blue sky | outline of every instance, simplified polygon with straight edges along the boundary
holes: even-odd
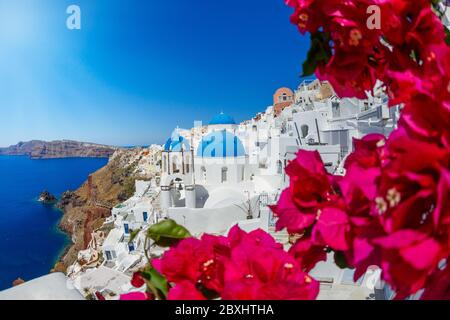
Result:
[[[70,139],[116,145],[146,145],[152,143],[162,143],[176,126],[190,128],[197,119],[205,122],[221,111],[231,115],[238,121],[248,119],[271,104],[273,92],[280,86],[296,87],[300,81],[301,65],[309,45],[309,39],[301,36],[289,21],[291,9],[286,7],[283,0],[170,0],[0,0],[0,147],[32,139]],[[68,30],[66,26],[66,8],[72,4],[80,5],[82,15],[82,30]]]

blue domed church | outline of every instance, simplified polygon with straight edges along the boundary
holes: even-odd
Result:
[[[225,185],[230,186],[241,182],[249,177],[248,167],[248,159],[245,146],[241,139],[236,133],[238,126],[232,116],[221,113],[212,118],[208,125],[201,128],[201,134],[196,136],[191,129],[190,133],[185,130],[183,135],[178,128],[173,133],[171,137],[165,142],[162,159],[161,194],[161,204],[162,208],[181,207],[195,208],[199,206],[199,198],[203,197],[196,193],[197,185],[210,186]],[[204,200],[201,206],[208,204]],[[208,198],[208,193],[203,198]],[[185,199],[181,203],[179,199]]]
[[[213,117],[209,123],[210,127],[212,125],[236,125],[234,118],[221,112],[221,113]]]

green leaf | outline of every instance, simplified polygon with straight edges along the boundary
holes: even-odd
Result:
[[[344,253],[340,251],[336,251],[334,255],[334,259],[337,266],[342,269],[350,268],[347,262]]]
[[[431,0],[431,2],[433,6],[437,5],[442,1],[440,0]]]
[[[151,265],[143,271],[141,273],[143,278],[146,279],[148,285],[152,290],[153,291],[157,290],[157,292],[152,292],[158,297],[164,299],[167,297],[168,291],[168,283],[164,276],[163,276],[154,268]]]
[[[176,244],[181,240],[192,236],[184,226],[178,225],[175,221],[171,220],[165,220],[157,224],[152,225],[148,230],[147,235],[159,246],[164,247],[168,247],[172,246]]]
[[[214,300],[220,298],[220,294],[217,291],[206,288],[202,283],[198,283],[196,286],[197,290],[200,291],[207,300]]]
[[[445,28],[446,35],[446,39],[445,40],[448,46],[450,46],[450,31],[447,27],[443,27]]]
[[[303,72],[302,77],[310,76],[314,73],[316,69],[319,64],[324,64],[328,63],[332,55],[330,43],[331,39],[329,33],[321,32],[319,31],[311,35],[311,45],[309,51],[307,55],[307,59],[303,65]]]
[[[134,240],[137,236],[141,230],[142,229],[135,229],[137,230],[133,230],[130,234],[130,238],[129,242],[133,242]]]

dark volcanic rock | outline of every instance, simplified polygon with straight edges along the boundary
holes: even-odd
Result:
[[[72,191],[67,191],[62,194],[61,198],[57,204],[57,208],[64,210],[69,204],[74,207],[80,207],[86,204],[86,200],[84,200],[74,192]]]
[[[57,202],[57,198],[53,195],[47,191],[42,191],[40,195],[38,201],[44,203],[53,203]]]

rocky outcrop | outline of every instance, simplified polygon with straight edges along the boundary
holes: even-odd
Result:
[[[57,202],[57,198],[53,195],[47,191],[46,190],[42,192],[41,191],[38,201],[46,204],[50,204],[55,203]]]
[[[18,144],[5,148],[0,148],[0,155],[17,155],[28,156],[33,159],[65,158],[72,157],[84,157],[105,158],[109,158],[118,148],[114,147],[90,143],[65,140],[53,141],[49,142],[37,140],[26,142],[19,142]]]
[[[83,206],[86,202],[86,200],[84,200],[79,196],[78,196],[76,192],[72,191],[67,191],[62,194],[61,198],[57,204],[56,207],[59,209],[64,211],[67,206],[71,205],[75,207],[79,207]]]
[[[148,179],[152,177],[148,176],[142,176],[139,169],[139,165],[143,158],[143,152],[145,149],[136,148],[134,149],[125,149],[116,151],[109,161],[107,165],[89,176],[86,182],[77,191],[68,191],[63,194],[57,205],[64,213],[63,217],[60,223],[60,228],[71,236],[73,244],[68,248],[55,267],[55,269],[61,270],[66,268],[74,262],[77,258],[78,251],[86,249],[91,239],[91,233],[103,225],[104,219],[110,216],[111,212],[111,208],[129,198],[135,193],[135,179]]]
[[[25,279],[24,281],[23,279],[19,277],[20,278],[18,278],[12,282],[13,287],[18,286],[25,283]]]

